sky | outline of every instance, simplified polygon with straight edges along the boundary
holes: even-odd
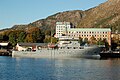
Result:
[[[1,29],[10,28],[15,25],[23,24],[27,24],[31,23],[40,19],[43,19],[49,16],[57,13],[60,12],[72,10],[86,10],[94,7],[97,6],[102,3],[106,2],[108,0],[0,0],[0,31]]]

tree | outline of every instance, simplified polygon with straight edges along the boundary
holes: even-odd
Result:
[[[97,45],[104,45],[104,43],[102,39],[100,37],[97,42]]]
[[[80,37],[79,36],[79,41],[78,41],[80,44],[83,43],[83,39]]]
[[[50,30],[46,30],[45,33],[45,35],[51,36],[51,31]]]
[[[20,32],[19,36],[18,34],[17,42],[24,42],[25,41],[26,33],[24,32]]]
[[[32,37],[32,34],[27,34],[26,39],[25,37],[25,42],[29,42],[33,43],[34,41]]]
[[[58,38],[52,37],[52,43],[57,43],[58,42]]]
[[[106,38],[103,39],[103,40],[106,50],[109,50],[109,46],[110,47],[108,42]]]
[[[90,44],[96,44],[97,42],[96,38],[93,36],[90,38]]]
[[[9,35],[9,40],[12,45],[15,46],[17,42],[16,39],[17,39],[16,34],[15,32],[11,32]]]
[[[3,35],[1,33],[0,38],[0,42],[4,41],[3,40]]]
[[[31,27],[27,30],[27,34],[26,41],[29,42],[29,41],[32,42],[43,42],[44,34],[42,34],[40,29],[37,27]],[[27,39],[31,38],[30,39],[30,40]]]
[[[88,43],[88,38],[84,38],[84,43]]]
[[[45,43],[50,43],[51,42],[51,38],[52,37],[49,36],[45,37],[44,42]]]

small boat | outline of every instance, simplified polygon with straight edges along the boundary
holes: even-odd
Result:
[[[111,51],[103,51],[99,53],[101,54],[99,54],[101,58],[120,58],[120,49],[113,51],[109,50]]]

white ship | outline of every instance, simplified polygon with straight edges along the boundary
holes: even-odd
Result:
[[[51,44],[53,45],[49,44],[47,47],[43,46],[36,46],[38,45],[32,46],[30,49],[30,47],[26,49],[27,48],[20,49],[22,50],[16,50],[18,51],[14,50],[12,53],[12,57],[22,57],[37,58],[73,58],[86,57],[98,55],[101,49],[100,47],[96,46],[90,46],[88,45],[80,46],[80,42],[79,44],[77,39],[67,38],[63,38],[63,39],[61,38],[58,42],[57,44]]]

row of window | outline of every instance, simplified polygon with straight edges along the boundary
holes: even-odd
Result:
[[[103,37],[108,37],[108,35],[68,35],[71,36],[76,36],[80,37],[78,36],[87,37],[91,36],[100,37],[98,36]],[[58,32],[58,34],[59,34],[59,33]]]
[[[106,34],[109,32],[73,32],[69,31],[68,33],[85,33],[83,34],[89,33],[90,34],[97,33],[100,34],[98,33],[103,34],[101,33]]]
[[[78,36],[86,37],[90,36],[101,37],[108,37],[108,35],[80,35],[68,34],[70,36],[76,36],[80,37]],[[57,34],[62,34],[62,32],[60,32],[55,34],[59,35]]]
[[[68,50],[69,49],[84,49],[84,47],[67,47]],[[60,47],[60,49],[65,49],[66,47]]]
[[[59,25],[59,27],[57,24],[56,28],[66,27],[67,26],[69,29],[70,27],[70,25]]]

